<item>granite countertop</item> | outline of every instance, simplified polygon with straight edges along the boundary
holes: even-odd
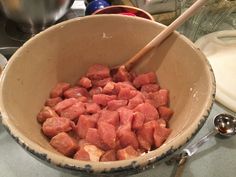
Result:
[[[189,159],[186,164],[185,168],[182,174],[182,177],[188,177],[192,176],[197,177],[231,177],[235,176],[236,172],[236,147],[236,136],[227,139],[213,138],[202,147],[199,150],[199,152]],[[0,164],[0,177],[42,177],[46,176],[55,177],[74,177],[74,175],[64,173],[47,166],[44,164],[38,161],[21,148],[10,136],[0,124],[0,155],[1,159]],[[154,168],[135,175],[129,176],[132,177],[171,177],[174,165],[167,166],[164,162]],[[193,140],[193,142],[198,138],[202,136],[209,130],[212,128],[212,121],[213,117],[220,113],[224,113],[228,111],[219,105],[215,103],[208,119],[203,127],[198,134]]]

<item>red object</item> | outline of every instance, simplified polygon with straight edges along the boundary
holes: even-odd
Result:
[[[61,116],[64,117],[68,118],[72,120],[76,119],[77,118],[84,113],[85,113],[85,108],[84,103],[80,102],[78,102],[74,104],[67,108],[62,110],[61,112]]]
[[[50,106],[48,107],[54,108],[56,105],[57,104],[63,100],[61,97],[56,97],[54,98],[48,98],[45,103],[45,106]]]
[[[136,77],[134,79],[133,83],[137,89],[138,88],[139,88],[144,85],[151,84],[155,84],[157,82],[157,78],[155,73],[153,72],[147,72],[149,73],[140,74]]]
[[[44,106],[46,107],[43,107],[37,116],[37,118],[38,122],[42,123],[47,119],[53,117],[59,117],[55,111],[51,108],[48,106]]]
[[[79,85],[87,89],[91,87],[92,87],[92,83],[90,79],[86,77],[83,77],[79,80],[78,85]]]
[[[59,83],[57,83],[55,87],[51,90],[50,95],[51,98],[60,97],[63,95],[63,92],[70,88],[70,84],[69,83],[61,82]]]
[[[117,152],[117,156],[118,160],[126,160],[134,158],[138,156],[140,154],[131,146],[129,146],[123,149],[118,150]]]
[[[65,99],[66,98],[78,98],[83,96],[88,98],[89,96],[90,98],[90,94],[89,93],[85,88],[76,86],[71,88],[70,88],[64,92]]]
[[[87,73],[87,77],[92,80],[98,80],[103,79],[109,77],[110,77],[110,69],[106,66],[98,64],[94,64],[96,65],[93,65],[89,68]]]
[[[140,112],[144,114],[145,118],[145,122],[152,121],[150,120],[155,120],[159,118],[159,116],[158,112],[154,106],[148,103],[141,103],[143,104],[139,104],[134,110],[136,112]]]
[[[133,117],[132,128],[132,129],[137,130],[137,129],[141,129],[144,123],[145,119],[145,117],[143,113],[139,112],[135,112]]]
[[[141,88],[141,92],[145,92],[149,93],[150,92],[155,92],[159,90],[160,88],[161,87],[157,84],[146,84],[148,85],[143,85]]]
[[[112,100],[108,102],[107,105],[109,110],[114,110],[114,111],[121,107],[123,107],[127,105],[128,101],[129,100]]]
[[[160,118],[161,118],[168,122],[173,114],[174,113],[173,110],[165,106],[160,106],[159,108],[158,106],[159,115],[160,113]]]
[[[93,95],[93,102],[94,102],[100,105],[105,106],[106,106],[109,101],[116,99],[116,95],[112,95],[100,94],[95,94],[97,95]]]
[[[116,134],[115,127],[112,125],[108,123],[104,122],[100,122],[98,125],[98,133],[101,138],[102,142],[106,145],[111,149],[114,149],[116,145]]]
[[[123,12],[119,14],[130,16],[137,16],[135,14],[128,12]]]
[[[93,87],[103,87],[108,83],[112,81],[112,78],[110,77],[106,77],[108,78],[105,78],[97,80],[92,80],[92,83]]]
[[[102,156],[100,160],[100,161],[104,162],[111,161],[116,161],[117,160],[116,155],[116,151],[114,150],[109,150],[105,152]]]
[[[118,127],[120,123],[119,120],[119,115],[117,111],[103,110],[100,112],[100,118],[99,116],[98,124],[101,122],[105,122],[110,124],[114,126],[114,127]]]
[[[66,99],[58,103],[54,108],[56,112],[60,115],[63,110],[69,107],[78,102],[78,100],[74,98],[69,98],[71,99]]]
[[[93,114],[99,112],[101,109],[99,105],[95,103],[91,103],[93,102],[89,103],[86,103],[85,105],[86,113]]]

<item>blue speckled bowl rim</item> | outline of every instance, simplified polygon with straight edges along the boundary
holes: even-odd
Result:
[[[215,80],[213,71],[209,63],[203,54],[195,47],[193,43],[183,36],[175,32],[179,37],[191,46],[200,56],[206,63],[209,73],[209,77],[211,81],[211,86],[209,98],[205,108],[203,111],[198,123],[191,126],[183,132],[177,135],[180,136],[184,136],[187,138],[181,140],[176,147],[170,146],[171,142],[176,141],[176,137],[168,143],[163,145],[157,150],[152,151],[145,155],[131,160],[127,160],[112,162],[112,164],[109,162],[92,162],[78,161],[71,159],[60,156],[62,155],[55,154],[49,151],[44,149],[31,141],[16,129],[8,120],[8,116],[6,112],[2,110],[2,115],[3,119],[2,122],[5,128],[8,132],[15,140],[18,144],[22,146],[25,150],[35,157],[41,161],[45,162],[51,166],[54,167],[75,173],[100,174],[110,175],[113,174],[130,174],[137,173],[144,170],[168,157],[178,150],[182,147],[193,138],[202,127],[208,117],[212,107],[215,97]],[[46,31],[54,30],[55,28],[59,28],[61,25],[82,20],[86,20],[90,18],[108,18],[112,16],[115,18],[131,18],[136,19],[134,17],[115,15],[101,15],[97,16],[82,17],[84,19],[75,19],[69,20],[53,26],[47,29]],[[10,60],[1,77],[0,82],[0,90],[8,67],[13,60]],[[32,39],[28,40],[24,45],[30,45],[31,41],[41,36],[45,31],[38,34]],[[138,20],[143,20],[147,23],[156,23],[140,18],[136,18]],[[156,156],[154,152],[163,151],[161,155]],[[13,57],[19,53],[22,47],[18,50],[17,50]],[[0,101],[0,105],[3,109],[3,104],[1,99]],[[159,26],[165,26],[163,25],[159,24]],[[67,159],[65,161],[62,159]]]

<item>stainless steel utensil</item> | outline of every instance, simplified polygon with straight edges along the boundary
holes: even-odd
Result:
[[[25,32],[34,34],[42,30],[56,22],[59,19],[66,13],[71,6],[73,4],[74,0],[0,0],[0,3],[2,7],[2,9],[7,18],[8,18],[16,22],[21,30]]]

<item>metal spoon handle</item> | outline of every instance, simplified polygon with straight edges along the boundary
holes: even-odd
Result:
[[[196,153],[199,148],[204,144],[212,137],[217,134],[217,131],[215,130],[211,130],[213,131],[210,131],[205,135],[201,138],[195,143],[188,145],[185,149],[184,147],[183,152],[185,152],[189,157]]]

